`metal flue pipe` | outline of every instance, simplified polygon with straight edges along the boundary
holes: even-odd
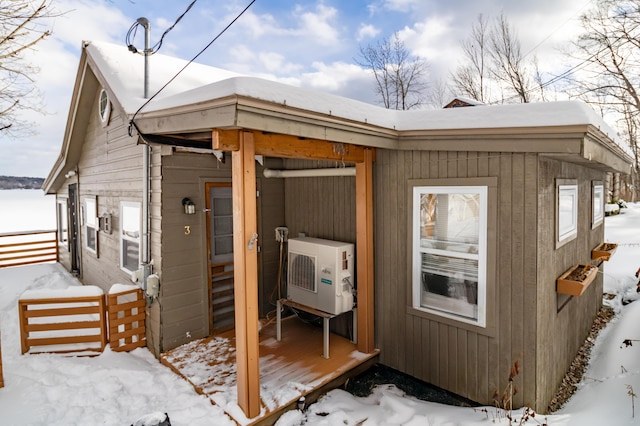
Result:
[[[144,94],[143,96],[146,100],[149,96],[149,57],[151,53],[150,44],[150,21],[146,18],[142,17],[137,19],[137,21],[145,30],[145,45],[143,55],[144,53]]]

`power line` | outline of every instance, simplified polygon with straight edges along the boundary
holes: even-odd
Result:
[[[164,38],[180,21],[189,11],[193,6],[197,0],[193,0],[192,2],[180,16],[176,20],[169,28],[165,30],[161,36],[159,41],[152,47],[145,54],[151,55],[155,53],[159,50],[162,45]],[[142,20],[148,25],[148,21],[144,18],[140,18],[131,26],[126,35],[125,42],[130,51],[137,54],[137,49],[133,45],[133,41],[137,33],[138,26],[144,26]]]
[[[257,0],[252,0],[228,25],[224,28],[202,49],[191,59],[170,79],[135,112],[130,121],[128,132],[130,136],[132,133],[132,127],[135,127],[138,132],[140,133],[134,122],[134,120],[139,112],[146,106],[160,93],[170,84],[192,63],[203,53],[236,22],[255,2]]]
[[[543,44],[554,34],[564,26],[568,22],[575,18],[572,17],[568,18],[561,24],[550,33],[531,49],[527,53],[523,55],[523,58],[527,57],[530,54]],[[577,13],[579,14],[591,4],[595,0],[589,0],[579,9]]]

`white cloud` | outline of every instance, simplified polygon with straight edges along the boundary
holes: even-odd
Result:
[[[260,52],[258,56],[261,63],[267,71],[276,73],[280,75],[284,74],[288,75],[299,72],[304,68],[301,65],[292,63],[287,61],[285,56],[279,53],[273,52]]]
[[[357,33],[357,41],[361,41],[366,38],[373,38],[377,36],[381,31],[377,28],[374,26],[370,24],[360,24],[360,26]]]
[[[384,0],[383,4],[385,8],[396,11],[404,12],[408,12],[412,10],[421,4],[421,0]]]
[[[302,22],[299,31],[301,35],[309,37],[316,40],[319,44],[326,45],[330,45],[339,41],[339,31],[331,25],[336,21],[337,9],[320,4],[316,8],[316,12],[301,12],[300,17]]]
[[[242,33],[249,36],[253,39],[258,40],[270,37],[281,37],[302,39],[311,44],[330,45],[339,41],[339,30],[334,25],[337,21],[338,10],[320,3],[313,8],[296,6],[290,16],[279,16],[277,20],[272,14],[255,14],[250,10],[245,13],[241,20],[237,21],[237,25],[242,28]]]

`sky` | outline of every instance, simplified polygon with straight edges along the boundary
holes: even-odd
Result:
[[[538,57],[542,74],[550,79],[569,68],[568,61],[562,53],[579,31],[579,18],[596,0],[350,0],[256,0],[250,8],[214,43],[196,60],[200,63],[377,104],[371,73],[356,64],[361,48],[397,33],[411,53],[428,62],[429,82],[433,85],[445,80],[463,59],[459,42],[468,38],[470,29],[480,14],[494,19],[502,12],[516,30],[524,54],[529,58]],[[46,22],[54,33],[25,55],[25,60],[41,69],[34,79],[43,96],[45,115],[26,111],[21,117],[31,122],[32,135],[14,138],[0,135],[0,175],[46,177],[60,151],[79,59],[82,39],[125,44],[125,35],[137,18],[145,17],[151,22],[151,45],[155,45],[159,38],[191,4],[192,0],[51,0],[51,7],[62,15]],[[191,60],[249,4],[250,0],[197,0],[190,10],[164,39],[159,53]],[[144,48],[144,34],[139,30],[133,44],[139,49]]]
[[[101,355],[94,357],[71,357],[54,354],[21,354],[17,303],[24,291],[37,292],[42,297],[81,295],[89,286],[83,286],[59,264],[42,264],[30,266],[0,268],[0,340],[4,386],[0,391],[0,410],[3,426],[29,426],[122,425],[149,426],[156,424],[167,414],[173,426],[235,425],[219,406],[212,405],[205,396],[197,394],[189,383],[158,362],[146,348],[139,348],[129,353],[111,351],[108,346]],[[599,272],[604,274],[604,291],[614,297],[604,297],[603,302],[614,309],[616,316],[599,334],[592,349],[589,366],[576,392],[563,408],[550,415],[540,415],[521,424],[522,409],[512,413],[513,423],[508,420],[505,412],[492,407],[479,408],[456,407],[414,399],[393,386],[382,383],[369,397],[356,397],[340,389],[331,391],[304,411],[292,410],[282,416],[275,426],[401,426],[489,426],[514,424],[566,426],[640,425],[640,411],[632,412],[632,403],[639,403],[630,397],[629,390],[637,395],[640,390],[640,333],[637,326],[640,321],[640,294],[636,292],[635,271],[640,264],[640,203],[633,203],[618,215],[605,217],[605,241],[617,243],[618,249]],[[55,207],[37,190],[17,191],[5,191],[23,199],[28,192],[34,203],[42,203],[42,211],[53,216]],[[17,219],[23,212],[13,207],[15,203],[0,203],[0,211]],[[235,387],[224,390],[232,401]],[[43,228],[46,224],[35,221],[32,226]],[[631,338],[631,346],[622,343]],[[278,393],[279,389],[264,389]],[[292,387],[282,386],[289,392]],[[46,221],[46,214],[39,217]]]

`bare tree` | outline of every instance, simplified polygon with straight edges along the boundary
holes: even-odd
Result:
[[[477,20],[472,27],[470,37],[466,40],[462,41],[462,47],[466,64],[460,66],[451,76],[452,81],[454,86],[460,95],[466,96],[481,102],[489,102],[488,85],[489,76],[488,73],[488,49],[489,35],[488,18],[479,13]]]
[[[38,72],[37,68],[29,64],[24,57],[25,52],[50,35],[50,31],[44,28],[44,19],[54,16],[51,7],[50,0],[43,0],[39,3],[27,0],[14,0],[10,1],[0,1],[0,134],[9,135],[17,135],[27,125],[18,118],[18,112],[22,110],[40,110],[39,105],[40,97],[34,82],[33,75]]]
[[[360,48],[360,57],[355,61],[359,65],[372,71],[375,79],[376,91],[385,107],[390,109],[407,110],[422,105],[424,101],[424,91],[427,86],[424,80],[427,69],[427,63],[420,57],[411,55],[404,43],[395,32],[391,39],[385,39],[375,44]]]
[[[571,55],[578,63],[572,76],[567,90],[569,94],[597,106],[602,112],[618,117],[621,132],[626,139],[635,157],[635,162],[631,177],[633,183],[637,183],[640,160],[637,137],[640,114],[640,0],[600,0],[595,7],[584,14],[580,20],[584,31],[574,43],[575,51]]]
[[[582,71],[575,74],[571,82],[571,94],[579,97],[586,101],[599,103],[610,111],[621,112],[627,104],[631,104],[636,112],[640,112],[640,82],[639,78],[640,68],[640,0],[632,0],[624,2],[608,0],[601,0],[596,7],[582,16],[583,33],[574,44],[577,52],[572,56],[583,63]]]
[[[430,84],[426,94],[425,99],[426,103],[434,108],[441,108],[446,105],[447,102],[451,101],[453,96],[449,87],[446,82],[440,79],[437,79]]]
[[[536,76],[530,76],[524,56],[521,51],[521,45],[513,28],[503,14],[498,17],[490,24],[490,19],[480,14],[472,27],[469,38],[461,42],[463,53],[463,62],[451,76],[452,84],[460,94],[485,103],[506,102],[517,100],[521,102],[531,102],[532,94],[536,87],[531,84],[531,80],[536,80]],[[539,79],[538,90],[543,88],[540,74],[536,67]]]
[[[496,20],[493,30],[490,36],[490,47],[489,52],[492,62],[492,73],[495,78],[515,93],[522,103],[526,103],[530,101],[530,94],[529,79],[527,75],[527,70],[524,64],[524,58],[521,52],[521,45],[512,27],[502,13]]]

